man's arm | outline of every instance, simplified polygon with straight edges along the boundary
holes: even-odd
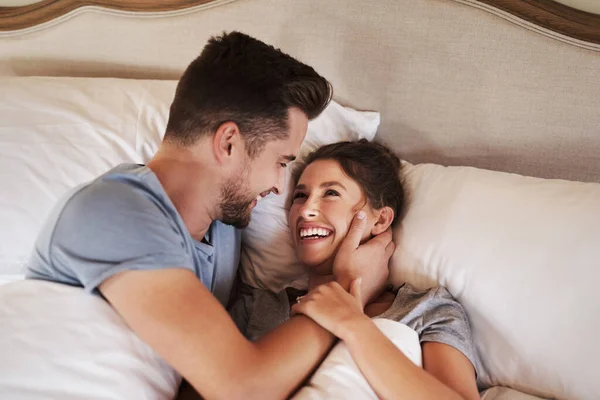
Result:
[[[301,316],[292,319],[254,343],[245,339],[220,303],[189,270],[178,268],[144,271],[125,271],[112,276],[100,285],[99,290],[120,314],[135,333],[171,365],[205,398],[243,398],[278,399],[287,397],[314,369],[334,342],[334,337],[307,317]]]
[[[294,317],[254,343],[246,341],[224,308],[191,271],[183,268],[164,268],[149,270],[126,270],[112,276],[99,285],[99,290],[140,338],[148,344],[185,378],[205,398],[283,398],[290,394],[316,367],[334,342],[334,336],[305,316]],[[354,277],[362,277],[364,292],[377,292],[387,276],[387,264],[393,248],[390,236],[381,235],[359,247],[359,241],[365,226],[364,221],[354,220],[352,232],[344,241],[352,244],[341,247],[338,253]]]

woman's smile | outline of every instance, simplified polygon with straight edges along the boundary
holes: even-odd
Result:
[[[346,175],[336,160],[319,160],[307,166],[300,178],[293,194],[293,202],[290,209],[289,220],[290,227],[294,233],[294,242],[298,258],[307,266],[312,268],[323,266],[333,259],[341,242],[346,235],[353,216],[359,206],[365,200],[361,189],[357,183]]]

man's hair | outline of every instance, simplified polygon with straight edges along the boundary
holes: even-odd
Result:
[[[268,141],[287,138],[289,129],[288,108],[297,107],[310,119],[314,119],[325,109],[332,97],[332,85],[311,67],[300,62],[269,45],[240,32],[230,32],[210,39],[199,56],[188,67],[180,79],[170,111],[165,140],[184,146],[193,144],[203,135],[214,134],[220,125],[226,122],[235,122],[244,138],[250,157],[256,156]]]
[[[356,182],[361,188],[371,206],[375,209],[380,209],[388,205],[394,212],[394,223],[401,219],[404,206],[405,194],[400,177],[401,163],[398,157],[388,148],[382,144],[362,139],[358,141],[333,143],[319,148],[308,155],[303,162],[294,168],[293,175],[293,181],[296,185],[305,168],[310,164],[318,160],[333,160],[337,161],[346,175]]]

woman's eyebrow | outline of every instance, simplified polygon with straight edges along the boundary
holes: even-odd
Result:
[[[320,188],[325,188],[333,186],[339,186],[346,191],[348,191],[347,190],[344,185],[337,181],[328,181],[320,184]],[[303,184],[300,184],[296,185],[295,190],[306,190],[307,186]]]
[[[327,187],[335,186],[339,186],[346,191],[348,191],[347,190],[344,185],[337,181],[329,181],[321,183],[320,187],[324,188]]]

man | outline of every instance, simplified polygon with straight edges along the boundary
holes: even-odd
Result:
[[[255,343],[247,341],[239,332],[224,308],[229,298],[239,259],[240,235],[238,230],[249,223],[252,209],[262,196],[282,193],[286,166],[295,158],[306,133],[308,120],[319,116],[332,96],[330,84],[310,67],[261,42],[241,33],[233,32],[210,40],[198,58],[191,63],[180,80],[171,109],[163,143],[147,166],[120,165],[88,184],[75,189],[59,203],[40,234],[29,266],[28,277],[84,287],[86,291],[102,295],[124,319],[134,332],[168,362],[206,398],[281,398],[286,396],[306,378],[333,343],[332,335],[307,318],[300,315]],[[380,289],[387,272],[387,261],[393,248],[389,232],[358,248],[362,221],[357,219],[354,233],[336,261],[338,281],[347,288],[351,279],[361,277],[364,292],[373,293]]]

